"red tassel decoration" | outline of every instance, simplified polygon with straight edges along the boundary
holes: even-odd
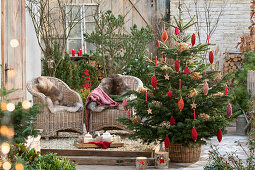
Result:
[[[207,81],[205,80],[203,87],[204,96],[205,95],[209,94],[208,93],[209,88],[208,85]]]
[[[175,118],[174,120],[173,116],[171,116],[170,121],[170,125],[175,125],[176,123],[175,122]]]
[[[130,110],[128,108],[128,119],[130,119]]]
[[[196,42],[196,37],[195,33],[193,33],[191,39],[191,45],[194,46]]]
[[[160,44],[158,40],[158,47],[160,47]]]
[[[181,96],[181,98],[178,102],[178,107],[180,111],[182,111],[184,107],[184,102],[182,98]]]
[[[196,119],[195,112],[195,108],[194,111],[194,121]]]
[[[168,37],[166,30],[165,30],[162,35],[162,39],[164,43],[167,39]]]
[[[165,137],[164,143],[165,145],[165,149],[168,149],[170,144],[170,140],[167,134]]]
[[[195,142],[196,142],[197,138],[197,132],[195,127],[193,127],[192,130],[192,137]]]
[[[128,103],[127,102],[127,101],[125,97],[122,104],[124,110],[127,111],[128,109],[126,107]]]
[[[178,35],[179,34],[179,30],[177,26],[175,29],[175,35]]]
[[[153,88],[156,89],[157,89],[157,79],[155,75],[153,75],[151,79],[151,83]]]
[[[230,118],[232,114],[232,107],[230,103],[229,103],[227,107],[226,113],[227,113],[228,118]]]
[[[180,68],[180,63],[178,59],[176,59],[175,62],[175,68],[176,72],[179,72]]]
[[[208,41],[208,45],[209,43],[209,34],[207,37]]]
[[[214,55],[213,51],[210,51],[209,54],[209,60],[212,65],[214,61]]]
[[[181,90],[181,79],[179,79],[179,90]]]
[[[222,139],[222,132],[220,128],[217,133],[217,138],[220,143]]]
[[[156,62],[156,68],[157,66],[157,57],[156,55],[155,64]]]

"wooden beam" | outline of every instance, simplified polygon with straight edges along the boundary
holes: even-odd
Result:
[[[7,55],[6,52],[7,52],[6,45],[6,15],[7,17],[6,12],[6,0],[1,0],[1,14],[2,12],[1,21],[2,21],[1,26],[1,36],[2,36],[1,40],[2,46],[1,45],[2,53],[1,51],[2,57],[2,64],[1,71],[2,69],[1,78],[1,88],[5,87],[5,56]]]

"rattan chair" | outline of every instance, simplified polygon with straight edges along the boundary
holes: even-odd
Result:
[[[90,119],[89,123],[90,129],[90,133],[94,133],[96,131],[104,129],[114,129],[127,130],[125,125],[124,125],[116,120],[117,118],[124,117],[128,117],[128,112],[123,110],[113,109],[106,109],[101,112],[95,112],[91,111],[90,114]],[[134,87],[137,92],[139,88],[139,87],[143,86],[143,85],[142,81],[138,78],[133,76],[124,75],[120,75],[123,77],[124,81],[129,87],[131,90],[133,87],[133,81],[134,83]],[[134,97],[135,96],[130,96],[130,99],[133,99]]]
[[[62,131],[77,132],[81,134],[83,133],[83,109],[80,111],[75,112],[61,111],[53,113],[51,113],[48,107],[44,106],[42,109],[42,113],[38,115],[37,116],[37,123],[36,128],[39,129],[43,129],[42,136],[46,138],[47,139],[50,137],[54,137],[58,136],[58,132]],[[72,103],[76,102],[83,103],[81,98],[79,94],[73,90],[69,88],[69,86],[59,79],[52,77],[45,77],[49,80],[54,83],[54,84],[64,95],[64,102]],[[38,83],[37,78],[34,79],[27,83],[27,90],[32,94],[33,98],[33,103],[47,104],[46,100],[45,99],[46,96],[42,93],[39,92],[35,90],[34,86]]]

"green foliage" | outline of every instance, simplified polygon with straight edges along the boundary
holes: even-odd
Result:
[[[57,154],[53,154],[53,153],[42,155],[40,157],[40,153],[35,151],[34,149],[29,150],[25,145],[21,144],[16,144],[18,145],[12,145],[8,156],[8,160],[14,165],[18,163],[22,163],[24,167],[25,170],[39,170],[37,169],[46,170],[75,170],[76,168],[76,164],[72,163],[70,163],[68,159],[64,158],[57,158]],[[15,166],[12,166],[12,170],[15,170]]]
[[[14,129],[15,133],[14,134],[13,143],[24,143],[26,138],[31,135],[32,136],[36,136],[39,134],[39,130],[35,130],[36,120],[36,115],[40,113],[41,113],[40,109],[42,106],[38,104],[34,104],[31,108],[27,109],[23,109],[21,101],[19,103],[15,105],[15,110],[11,112],[4,110],[0,109],[0,120],[2,125],[7,125],[11,124]],[[2,101],[0,102],[5,102],[3,99],[5,95],[9,94],[16,90],[12,89],[12,90],[0,89],[1,93]]]
[[[96,29],[90,34],[86,33],[84,36],[86,41],[93,44],[97,47],[93,55],[95,56],[97,61],[103,68],[105,76],[118,73],[122,74],[123,73],[132,75],[137,76],[141,76],[148,71],[147,67],[141,64],[145,61],[146,52],[146,48],[147,44],[153,40],[153,38],[151,30],[148,26],[139,30],[136,25],[130,28],[131,33],[124,33],[124,17],[120,15],[116,18],[111,11],[107,11],[99,16],[98,18],[95,18],[96,22]]]
[[[122,118],[118,120],[129,127],[134,132],[129,136],[134,139],[141,138],[145,143],[150,143],[159,140],[164,140],[165,136],[168,135],[172,143],[187,145],[194,143],[191,133],[193,127],[196,127],[197,133],[198,135],[196,143],[205,144],[206,140],[211,137],[217,135],[217,131],[224,128],[231,119],[227,118],[226,110],[230,97],[226,95],[214,95],[220,92],[225,93],[225,82],[233,77],[233,74],[226,75],[220,80],[215,80],[220,71],[213,71],[207,70],[206,74],[204,74],[205,63],[203,63],[203,57],[209,49],[209,44],[199,44],[181,51],[175,48],[168,48],[162,41],[159,50],[169,58],[176,60],[176,59],[180,60],[180,72],[175,72],[175,65],[168,65],[165,63],[158,62],[158,66],[156,67],[154,62],[146,62],[149,66],[150,70],[146,77],[149,82],[154,74],[157,79],[157,88],[155,89],[150,85],[147,86],[148,90],[148,101],[145,100],[145,94],[130,91],[127,95],[133,93],[137,96],[136,100],[128,101],[128,107],[135,109],[137,117],[141,119],[141,123],[134,123],[127,118]],[[210,88],[208,94],[204,96],[203,89],[203,85],[206,79]],[[184,100],[184,107],[182,111],[178,109],[178,102],[181,98]],[[177,125],[173,125],[163,126],[168,123],[172,115]],[[196,72],[200,74],[202,78],[196,79],[192,79],[190,75],[195,73]],[[205,120],[204,117],[199,117],[200,113],[205,113],[210,116],[210,120]],[[196,114],[196,119],[194,119],[194,110],[191,106],[192,102],[198,104],[195,110]],[[199,94],[190,98],[190,92],[195,89]],[[182,72],[187,65],[191,73],[188,75]],[[170,89],[174,95],[171,98],[167,96]],[[170,80],[165,79],[165,74],[169,74]],[[181,78],[181,89],[179,89],[179,81]],[[182,23],[180,30],[185,31]],[[149,107],[152,111],[152,114],[148,114]],[[162,69],[163,65],[171,69]],[[191,58],[195,63],[190,63]],[[181,35],[179,36],[188,37],[185,35]]]
[[[49,153],[51,154],[42,155],[40,158],[40,168],[44,170],[50,170],[48,169],[53,170],[76,170],[76,164],[74,163],[70,163],[68,159],[64,157],[60,158],[57,158],[57,154]]]
[[[240,68],[238,69],[235,75],[234,83],[234,87],[231,91],[231,95],[233,96],[232,104],[233,102],[235,105],[235,111],[237,111],[237,112],[241,109],[247,112],[251,110],[253,106],[252,101],[252,97],[250,93],[248,92],[247,91],[247,76],[248,70],[255,70],[255,55],[253,51],[251,51],[244,54],[245,56],[244,61],[243,59],[244,65]]]
[[[209,159],[207,164],[204,168],[204,170],[254,170],[255,166],[255,154],[254,156],[255,148],[255,142],[253,139],[249,139],[248,144],[249,151],[248,153],[238,141],[238,144],[243,150],[247,157],[246,159],[240,159],[236,153],[229,153],[223,154],[219,153],[218,148],[218,147],[214,145],[210,146],[211,148],[211,150],[209,152]],[[254,128],[253,131],[252,133],[254,133]]]

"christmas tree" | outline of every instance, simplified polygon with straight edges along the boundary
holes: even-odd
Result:
[[[119,121],[126,125],[130,129],[134,132],[129,136],[133,139],[139,138],[148,143],[160,140],[161,141],[165,140],[165,144],[169,146],[169,142],[179,144],[186,146],[196,143],[200,144],[204,144],[209,137],[217,136],[220,143],[222,136],[222,132],[225,133],[223,128],[228,125],[232,112],[232,108],[229,102],[229,97],[227,94],[227,82],[231,77],[229,74],[222,77],[221,72],[213,70],[214,64],[214,53],[210,48],[211,44],[209,42],[205,44],[196,44],[196,34],[188,35],[184,31],[193,25],[192,20],[185,25],[180,17],[178,21],[175,17],[176,25],[169,25],[175,28],[175,33],[171,36],[176,42],[176,48],[169,48],[166,44],[168,37],[166,30],[162,33],[162,40],[158,44],[158,48],[162,56],[160,61],[152,61],[152,56],[147,62],[151,69],[147,79],[151,79],[151,84],[146,87],[140,88],[139,92],[129,91],[126,96],[130,95],[131,93],[137,95],[136,99],[128,101],[127,109],[134,110],[135,115],[129,119],[127,118],[120,118]],[[172,59],[172,65],[166,64],[166,60]]]

